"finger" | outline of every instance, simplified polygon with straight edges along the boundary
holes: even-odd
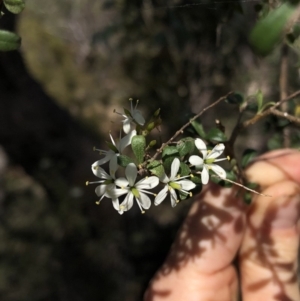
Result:
[[[300,152],[296,150],[292,149],[284,149],[270,152],[262,156],[258,157],[246,172],[247,178],[250,182],[254,182],[260,184],[261,188],[263,189],[270,186],[275,183],[287,180],[290,180],[300,184],[300,170],[299,166],[300,158]]]
[[[162,267],[151,282],[145,296],[145,301],[157,301],[161,300],[166,301],[170,300],[175,301],[190,300],[231,301],[236,300],[237,288],[237,279],[235,270],[231,263],[240,245],[243,234],[244,226],[244,206],[240,200],[236,199],[234,190],[230,189],[222,189],[216,185],[211,185],[196,199],[182,227],[166,261]]]
[[[300,300],[297,277],[299,237],[300,195],[299,183],[300,179],[299,167],[300,155],[298,151],[284,150],[269,153],[251,167],[248,172],[248,176],[259,181],[260,185],[266,189],[262,192],[273,197],[269,197],[257,196],[249,211],[247,221],[247,225],[240,252],[240,264],[242,283],[243,300],[247,301],[262,300]]]

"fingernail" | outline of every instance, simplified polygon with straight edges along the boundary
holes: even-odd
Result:
[[[284,197],[286,198],[280,202],[278,202],[279,206],[275,208],[268,214],[270,214],[268,218],[273,229],[274,228],[282,228],[282,229],[291,227],[296,225],[299,219],[300,212],[300,195],[296,195],[288,198]]]

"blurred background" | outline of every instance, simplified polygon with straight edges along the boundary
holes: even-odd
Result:
[[[93,151],[93,146],[105,149],[110,130],[116,136],[120,127],[119,116],[113,113],[114,108],[121,113],[123,107],[129,107],[128,98],[140,99],[139,107],[146,116],[160,107],[163,125],[158,135],[163,142],[185,122],[191,112],[196,112],[230,91],[239,91],[248,95],[260,89],[270,100],[277,101],[279,97],[279,74],[280,48],[265,58],[255,55],[248,43],[249,33],[256,20],[255,5],[262,1],[226,1],[198,0],[193,1],[127,0],[27,0],[25,9],[19,16],[5,15],[1,20],[3,28],[14,30],[22,37],[21,50],[0,54],[0,297],[2,301],[52,301],[113,300],[136,301],[140,300],[148,282],[165,257],[178,228],[193,200],[185,201],[172,210],[168,199],[159,207],[153,207],[142,216],[137,206],[122,216],[114,210],[109,200],[104,199],[99,206],[95,205],[96,197],[93,186],[85,186],[86,180],[95,181],[90,165],[101,157]],[[237,107],[222,104],[202,117],[205,128],[213,125],[216,118],[220,119],[229,135],[237,115]],[[266,139],[259,125],[244,132],[237,144],[237,150],[246,143],[262,152],[267,149]],[[289,88],[293,92],[299,85],[296,55],[290,51]]]

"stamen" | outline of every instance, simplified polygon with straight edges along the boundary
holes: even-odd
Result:
[[[90,185],[89,184],[89,181],[86,181],[86,186]]]
[[[193,195],[192,191],[191,193],[190,191],[189,196],[192,197]]]
[[[140,209],[142,214],[146,213],[145,212],[142,208],[140,203],[137,197],[136,200]]]
[[[176,203],[179,203],[179,200],[176,200]]]
[[[100,200],[99,200],[94,203],[97,205],[101,204],[100,203]]]
[[[195,176],[192,174],[190,174],[190,177],[193,178]]]
[[[230,156],[227,156],[227,160],[230,161]]]

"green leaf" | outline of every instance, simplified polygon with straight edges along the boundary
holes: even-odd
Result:
[[[232,94],[228,95],[225,101],[230,104],[235,104],[239,105],[243,103],[244,101],[244,96],[240,93],[234,92],[236,93],[230,93]]]
[[[146,140],[144,136],[142,135],[136,135],[135,137],[134,135],[131,141],[131,146],[137,160],[138,164],[142,163],[144,160],[146,144]]]
[[[147,169],[151,172],[150,173],[159,177],[162,177],[165,173],[164,168],[162,164],[162,163],[156,160],[155,160],[151,162],[147,165]]]
[[[207,139],[211,141],[222,142],[227,141],[227,137],[226,136],[220,129],[216,128],[212,128],[207,135],[206,138]]]
[[[125,167],[130,163],[134,163],[132,159],[129,157],[125,155],[121,155],[117,157],[118,161],[118,164],[123,167]]]
[[[9,51],[18,49],[21,43],[21,38],[16,34],[9,31],[4,30],[0,30],[0,51]]]
[[[262,90],[258,90],[256,94],[255,95],[257,102],[257,108],[258,114],[261,110],[263,105],[263,95],[261,91]]]
[[[252,149],[246,149],[243,154],[242,159],[242,160],[241,164],[244,169],[258,154],[257,151],[256,151]]]
[[[186,156],[184,155],[190,154],[194,151],[195,147],[195,141],[194,139],[190,137],[186,137],[186,138],[181,139],[176,146],[179,153],[181,157]]]
[[[180,167],[179,172],[180,176],[185,176],[189,175],[191,171],[188,165],[182,162],[180,162]]]
[[[106,141],[106,143],[109,148],[110,149],[116,153],[119,153],[119,151],[115,145],[110,142]]]
[[[280,40],[285,26],[287,22],[291,16],[294,11],[295,13],[295,7],[287,3],[285,3],[280,6],[272,11],[264,18],[257,22],[251,33],[249,38],[250,42],[257,52],[263,55],[269,54],[275,46]]]
[[[202,185],[201,175],[198,175],[194,174],[190,179],[193,183],[197,184],[201,184]]]
[[[18,14],[21,13],[25,6],[24,0],[4,0],[4,4],[8,11],[9,11],[14,14]]]
[[[199,121],[194,120],[194,121],[191,122],[191,124],[195,130],[201,138],[205,138],[206,135],[204,129],[202,125]]]
[[[180,155],[176,147],[177,146],[168,146],[164,148],[162,154],[163,164],[166,171],[169,172],[171,168],[171,165],[175,157],[180,157]]]

